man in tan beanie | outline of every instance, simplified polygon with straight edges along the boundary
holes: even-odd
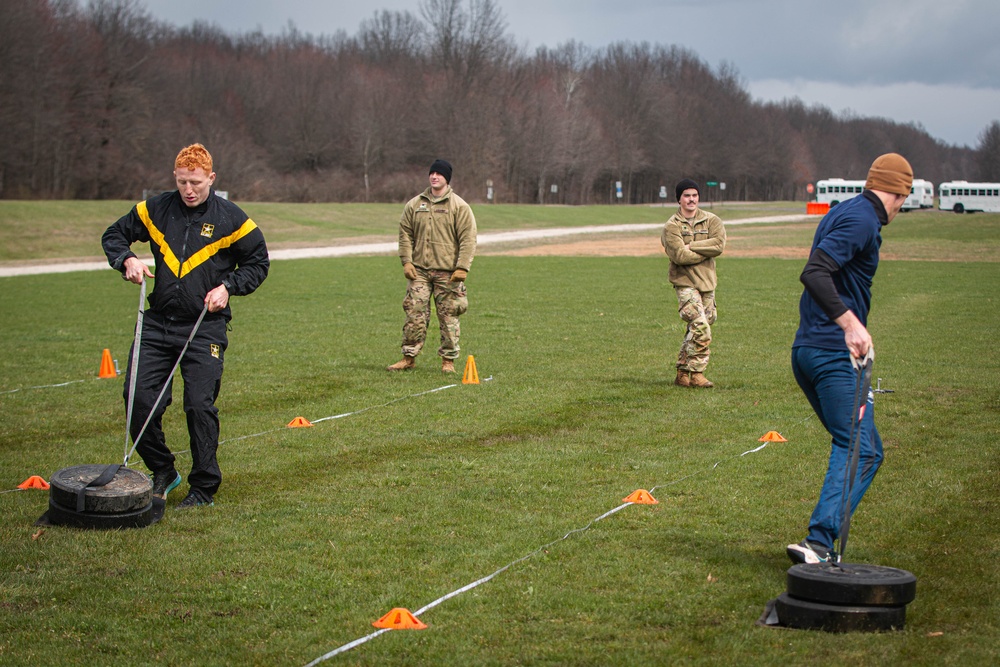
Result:
[[[872,348],[872,338],[867,328],[872,282],[878,265],[882,229],[895,218],[910,191],[913,178],[912,166],[901,155],[890,153],[878,157],[871,166],[863,194],[837,205],[821,220],[815,234],[810,256],[800,278],[805,287],[799,303],[800,323],[792,348],[792,367],[795,378],[832,439],[828,468],[815,510],[811,516],[805,541],[787,546],[787,554],[794,563],[814,563],[838,560],[833,546],[840,535],[844,509],[849,504],[851,515],[872,481],[883,459],[881,439],[874,424],[873,393],[869,392],[860,425],[859,458],[855,476],[849,485],[846,480],[858,374],[851,361],[865,357]]]

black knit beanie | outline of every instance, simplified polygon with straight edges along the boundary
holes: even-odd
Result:
[[[675,189],[675,193],[678,203],[683,192],[688,189],[695,189],[700,194],[700,189],[698,183],[690,179],[684,179],[677,183]]]
[[[428,173],[437,173],[441,175],[445,178],[446,182],[450,183],[452,176],[453,169],[450,163],[442,159],[436,159],[431,165]]]

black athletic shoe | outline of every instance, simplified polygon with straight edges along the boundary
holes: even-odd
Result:
[[[169,492],[173,490],[179,486],[182,480],[180,475],[175,470],[168,473],[153,474],[153,497],[165,500]]]
[[[189,493],[176,507],[176,509],[186,509],[196,507],[215,505],[212,497],[196,489],[192,489]]]
[[[794,563],[812,563],[839,562],[836,552],[821,545],[804,540],[797,544],[787,545],[786,552],[790,559]]]

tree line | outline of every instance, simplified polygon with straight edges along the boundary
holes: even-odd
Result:
[[[439,156],[454,163],[456,189],[473,201],[580,204],[660,202],[662,186],[673,201],[672,185],[682,177],[727,185],[725,192],[706,192],[707,197],[735,200],[803,200],[807,184],[829,177],[863,178],[874,156],[894,150],[908,156],[918,177],[936,182],[957,178],[1000,178],[996,163],[1000,157],[1000,121],[984,130],[979,150],[945,145],[917,125],[839,114],[795,100],[775,104],[753,101],[733,64],[712,68],[686,47],[621,42],[596,50],[574,41],[527,54],[507,31],[506,19],[494,0],[419,0],[417,12],[376,10],[355,33],[314,36],[289,25],[280,35],[232,34],[202,21],[178,28],[153,19],[138,0],[2,0],[0,7],[0,198],[137,199],[144,190],[171,188],[170,166],[178,149],[191,142],[203,142],[215,156],[219,187],[243,201],[401,201],[413,195],[431,161]]]

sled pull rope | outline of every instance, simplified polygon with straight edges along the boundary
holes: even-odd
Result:
[[[851,418],[851,428],[843,489],[842,512],[839,540],[839,555],[841,560],[844,558],[851,524],[851,500],[860,457],[862,424],[869,394],[873,367],[874,351],[870,346],[868,353],[861,359],[852,356],[851,360],[856,372],[855,395]]]
[[[136,381],[138,370],[138,361],[144,317],[144,309],[147,286],[145,276],[143,276],[141,284],[136,325],[130,366],[131,370],[129,377],[129,386],[124,441],[124,461],[123,465],[127,465],[130,454],[129,447],[129,429],[132,419]]]
[[[190,344],[200,327],[207,312],[208,308],[207,303],[203,308],[192,329],[183,347],[149,413],[138,435],[134,440],[131,449],[126,453],[124,465],[128,465],[128,459],[135,450],[154,414],[171,382],[174,375]]]

